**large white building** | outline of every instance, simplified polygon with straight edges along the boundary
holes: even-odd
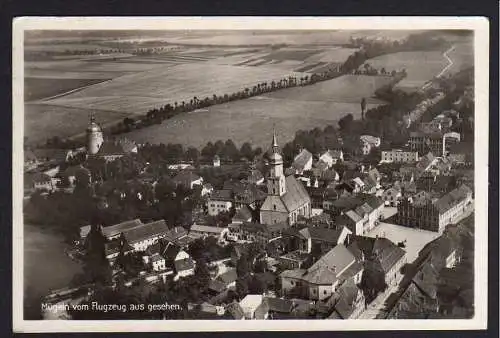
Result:
[[[413,163],[418,162],[419,158],[418,156],[418,152],[414,151],[404,151],[400,149],[393,149],[389,151],[382,151],[381,154],[381,160],[382,162],[393,163],[391,162],[398,163]]]

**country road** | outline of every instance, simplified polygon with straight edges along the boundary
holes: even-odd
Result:
[[[449,53],[455,49],[455,45],[454,45],[449,48],[451,49],[449,49],[443,53],[443,56],[447,59],[448,63],[448,65],[435,77],[439,78],[454,64],[452,59],[450,57],[449,59],[448,53]]]
[[[448,69],[454,64],[452,59],[448,56],[448,52],[449,53],[455,49],[455,45],[454,45],[444,52],[443,53],[443,57],[448,61],[448,65],[445,66],[438,75],[435,76],[435,78],[439,78],[444,74],[445,74]],[[425,90],[426,89],[431,85],[433,81],[431,80],[430,79],[421,89],[421,90]]]

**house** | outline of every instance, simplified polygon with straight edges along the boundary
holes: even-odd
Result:
[[[221,164],[220,157],[216,154],[213,159],[213,167],[220,167]]]
[[[201,197],[209,195],[208,196],[212,193],[214,189],[212,185],[213,184],[208,183],[204,183],[202,187],[201,193]]]
[[[306,252],[299,250],[295,250],[297,251],[292,251],[278,257],[278,260],[280,267],[289,270],[297,269],[301,269],[310,262],[312,258],[310,254]]]
[[[123,233],[128,244],[132,246],[137,251],[144,251],[149,246],[158,242],[159,239],[165,237],[169,230],[167,225],[164,220],[156,221],[131,228],[124,232]]]
[[[191,237],[198,238],[213,237],[219,239],[217,240],[221,240],[226,230],[226,228],[217,227],[204,225],[192,224],[188,235]]]
[[[128,254],[133,251],[134,251],[134,248],[130,246],[127,242],[122,239],[119,238],[105,243],[104,248],[104,254],[110,265],[114,264],[116,259],[120,254],[122,251],[124,255]]]
[[[299,241],[299,251],[308,253],[317,252],[325,253],[327,252],[337,245],[344,243],[348,235],[353,233],[345,227],[339,227],[339,230],[313,227],[306,227],[299,230],[297,233]]]
[[[234,201],[233,195],[231,190],[224,189],[220,190],[214,190],[211,194],[207,201],[208,213],[211,216],[216,216],[222,212],[229,212],[233,204],[233,199]]]
[[[381,162],[388,163],[414,163],[418,161],[419,160],[418,153],[417,151],[405,151],[401,149],[394,149],[390,150],[386,150],[381,152]]]
[[[332,313],[326,318],[331,319],[355,319],[359,317],[362,312],[366,309],[365,303],[365,299],[363,291],[356,285],[353,280],[348,280],[342,284],[332,297],[334,305]]]
[[[166,262],[164,257],[156,253],[151,256],[151,264],[154,271],[162,271],[166,269]]]
[[[437,156],[443,155],[445,151],[445,144],[444,137],[443,133],[439,132],[422,132],[419,131],[415,132],[410,132],[409,143],[410,150],[418,152],[420,154],[426,153],[430,151]]]
[[[357,235],[363,235],[369,233],[378,223],[381,217],[384,206],[384,202],[376,196],[370,195],[361,195],[355,204],[351,204],[350,207],[344,209],[335,219],[335,223],[337,227],[341,226],[345,226],[353,233]]]
[[[29,179],[31,183],[31,187],[36,190],[52,191],[56,189],[56,184],[52,177],[46,174],[42,173],[36,173],[32,175],[28,175],[28,179]]]
[[[447,148],[447,158],[453,163],[459,165],[472,165],[474,158],[474,146],[473,142],[458,142],[460,143],[455,143],[451,145]]]
[[[360,136],[361,146],[361,150],[363,155],[368,155],[371,151],[371,149],[379,147],[381,143],[381,138],[370,135],[362,135]]]
[[[299,175],[303,175],[304,171],[310,170],[312,169],[312,165],[313,155],[307,149],[303,149],[298,153],[300,154],[296,155],[292,163],[292,167],[295,171],[295,174]]]
[[[271,224],[285,222],[291,225],[295,224],[300,215],[306,218],[311,218],[311,201],[309,196],[303,185],[292,175],[286,177],[283,172],[283,160],[280,154],[280,149],[277,143],[275,134],[274,133],[271,153],[269,156],[270,170],[270,174],[267,180],[268,190],[268,194],[260,210],[260,223],[265,224]]]
[[[268,241],[274,238],[281,236],[282,232],[290,226],[286,223],[282,222],[283,223],[266,224],[246,222],[244,223],[233,223],[229,224],[227,237],[232,240],[237,241],[250,242],[254,242],[258,243],[262,245],[267,245]]]
[[[441,233],[448,224],[452,223],[465,212],[467,208],[472,201],[472,191],[467,185],[462,185],[438,199],[432,199],[429,194],[419,194],[407,199],[402,199],[398,206],[397,219],[398,224]]]
[[[388,286],[397,284],[402,276],[401,269],[407,262],[406,252],[401,248],[388,239],[379,237],[375,238],[370,237],[358,236],[349,236],[348,243],[349,241],[348,248],[353,255],[358,259],[364,261],[365,273],[370,274],[383,274],[385,282]]]
[[[194,274],[195,262],[187,252],[183,250],[180,250],[174,260],[174,265],[176,273],[174,280],[178,280],[180,278],[186,277]]]
[[[260,307],[263,301],[263,296],[261,295],[251,294],[247,294],[239,303],[239,305],[243,311],[244,315],[246,319],[257,319],[255,315],[256,314],[256,310]],[[265,319],[263,318],[258,318],[261,319]]]
[[[236,302],[231,303],[226,306],[226,314],[231,318],[237,320],[245,320],[245,314],[239,303],[235,301]]]
[[[128,139],[124,138],[117,139],[108,139],[103,141],[98,150],[96,154],[89,154],[89,157],[100,158],[104,159],[107,162],[111,162],[126,155],[136,153],[138,152],[137,146],[134,142]]]
[[[236,209],[242,208],[244,206],[248,207],[252,210],[256,210],[262,205],[268,195],[263,191],[257,185],[249,183],[241,183],[241,182],[229,184],[228,182],[225,182],[224,189],[229,189],[233,192],[234,198],[234,205]]]
[[[324,153],[320,155],[319,160],[320,161],[324,162],[327,166],[329,168],[338,163],[343,161],[344,159],[344,155],[342,150],[340,149],[336,149],[334,150],[328,150]]]
[[[91,171],[81,165],[77,165],[79,166],[73,166],[69,167],[65,170],[64,171],[61,176],[64,177],[69,184],[70,186],[74,186],[78,179],[80,182],[84,182],[90,185],[91,181]]]
[[[338,287],[351,278],[356,284],[361,282],[363,270],[363,266],[349,250],[342,244],[336,246],[325,255],[323,256],[307,270],[302,269],[286,270],[280,274],[283,295],[292,296],[296,295],[300,298],[315,300],[324,300],[330,297],[337,291]]]
[[[195,185],[203,185],[203,178],[199,176],[190,170],[183,170],[173,177],[172,182],[177,186],[182,186],[186,189],[193,189]]]
[[[263,297],[261,302],[259,306],[255,309],[254,314],[255,319],[279,319],[283,316],[290,316],[295,307],[294,302],[291,300],[272,297]]]
[[[396,207],[401,199],[402,198],[401,187],[398,182],[398,184],[395,184],[391,187],[383,191],[382,197],[384,201],[384,205],[387,206]]]
[[[257,185],[261,185],[263,184],[265,180],[264,176],[261,171],[260,171],[254,167],[252,167],[246,179],[247,183]]]
[[[241,224],[247,222],[251,222],[253,218],[252,213],[252,212],[247,206],[243,206],[237,210],[232,220],[232,223],[236,223]]]
[[[135,220],[130,220],[119,223],[111,226],[101,227],[101,231],[105,238],[109,241],[119,238],[121,234],[126,232],[134,228],[144,225],[140,219],[133,219]],[[80,228],[80,237],[82,240],[86,238],[91,229],[91,225],[87,225]]]
[[[237,272],[235,268],[230,268],[216,277],[215,281],[218,281],[215,283],[219,283],[225,289],[234,288],[236,285],[236,280],[238,279]]]
[[[435,164],[438,160],[433,154],[434,153],[429,152],[424,156],[420,158],[420,160],[416,163],[415,167],[420,171],[420,173],[427,171],[431,168],[431,166]]]

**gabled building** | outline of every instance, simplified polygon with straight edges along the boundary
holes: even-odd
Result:
[[[272,224],[285,222],[291,225],[295,224],[300,216],[307,218],[311,218],[311,200],[304,186],[292,175],[286,177],[283,172],[283,162],[279,147],[274,133],[271,151],[269,156],[270,170],[270,174],[267,180],[268,194],[260,210],[260,223],[265,224]]]
[[[360,136],[361,146],[361,151],[363,155],[368,155],[371,151],[374,147],[375,148],[379,147],[381,143],[381,138],[370,135],[362,135]]]
[[[302,175],[305,171],[310,170],[312,169],[312,165],[313,155],[306,149],[302,149],[295,157],[292,164],[292,168],[295,170],[295,174],[298,175]]]
[[[172,178],[172,182],[177,186],[182,186],[186,189],[193,189],[195,185],[203,185],[203,178],[193,172],[194,171],[188,170],[184,170],[180,172],[177,175]]]
[[[344,160],[343,151],[340,149],[336,149],[334,150],[328,150],[324,153],[320,155],[319,160],[323,162],[330,168],[334,165]]]
[[[352,280],[356,284],[361,282],[363,270],[363,266],[355,257],[344,245],[340,244],[335,247],[322,257],[307,270],[302,269],[286,270],[280,274],[282,289],[282,293],[287,296],[297,296],[301,298],[315,300],[323,300],[329,298],[337,291],[338,287],[348,280]]]
[[[388,239],[379,237],[376,238],[360,236],[349,236],[348,241],[349,243],[348,248],[358,260],[364,261],[365,273],[382,274],[387,285],[396,285],[402,276],[401,269],[407,262],[406,252]]]
[[[356,284],[353,280],[348,280],[342,284],[333,296],[331,301],[334,305],[332,313],[326,318],[330,319],[355,319],[359,317],[362,312],[366,309],[364,293]]]
[[[234,197],[232,191],[227,189],[223,189],[221,190],[214,190],[210,195],[207,201],[208,214],[211,216],[216,216],[222,212],[229,212],[233,205]]]

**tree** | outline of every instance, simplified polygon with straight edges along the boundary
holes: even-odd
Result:
[[[236,292],[239,298],[241,299],[245,297],[248,293],[249,291],[248,282],[246,278],[238,278],[236,281]]]
[[[205,259],[200,257],[196,262],[196,265],[194,270],[194,274],[197,280],[200,284],[201,286],[206,287],[207,287],[209,282],[210,282],[210,271],[208,267],[207,263]]]
[[[247,255],[245,254],[243,254],[239,259],[237,262],[236,267],[237,276],[240,278],[244,278],[247,277],[250,271],[250,266]]]
[[[198,161],[200,154],[200,153],[197,148],[191,147],[189,147],[186,152],[186,158],[189,160],[196,162]]]
[[[250,161],[252,161],[254,157],[254,153],[253,152],[252,147],[249,142],[244,142],[240,150],[241,156],[245,157],[246,158]]]
[[[216,148],[214,146],[212,142],[208,142],[206,146],[202,149],[201,155],[205,157],[211,158],[215,156],[216,152]]]
[[[234,161],[238,161],[240,157],[240,153],[239,151],[232,140],[228,139],[224,144],[224,146],[222,152],[222,156],[227,159],[230,160]]]
[[[352,123],[354,119],[352,114],[350,113],[340,119],[338,123],[340,129],[345,132],[348,132],[351,127]]]

